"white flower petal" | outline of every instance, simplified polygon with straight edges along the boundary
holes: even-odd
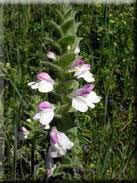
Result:
[[[90,108],[94,108],[95,107],[95,103],[94,105],[91,101],[88,101],[87,104]]]
[[[28,83],[28,86],[31,86],[31,89],[37,89],[39,84],[38,82],[32,82]]]
[[[50,125],[46,125],[45,128],[46,129],[50,129]]]
[[[48,152],[49,156],[51,156],[53,158],[59,157],[58,150],[56,149],[51,145]]]
[[[31,86],[37,82],[30,82],[26,85]]]
[[[93,74],[88,71],[85,72],[78,76],[78,78],[82,78],[87,82],[94,82],[95,80],[93,76]]]
[[[29,134],[24,134],[24,138],[27,139],[28,135]]]
[[[59,157],[62,156],[66,154],[66,149],[60,147],[59,152]]]
[[[80,49],[81,48],[77,47],[76,48],[74,51],[74,53],[78,54],[79,52],[80,54]]]
[[[48,57],[49,58],[55,60],[56,58],[56,56],[54,52],[49,51],[47,55]]]
[[[87,97],[86,99],[87,103],[89,101],[93,103],[97,103],[100,102],[101,98],[102,97],[97,96],[95,92],[93,91],[91,91]]]
[[[72,107],[81,112],[86,112],[88,109],[88,107],[85,100],[81,97],[79,96],[78,96],[72,99]]]
[[[78,78],[80,76],[85,72],[81,71],[77,70],[77,72],[76,70],[74,76]]]
[[[39,85],[39,83],[34,83],[36,84],[31,85],[31,89],[37,89]]]
[[[86,67],[85,64],[81,66],[78,66],[74,67],[75,72],[74,76],[78,77],[85,73],[86,72],[90,70],[90,67]],[[91,72],[90,74],[93,76],[93,74]]]
[[[66,149],[60,146],[56,143],[56,144],[51,143],[51,146],[50,146],[48,154],[53,158],[60,157],[66,154]]]
[[[43,110],[45,111],[40,112],[40,123],[43,125],[49,125],[49,124],[52,120],[54,117],[54,111],[53,110],[48,108],[48,109]]]
[[[25,121],[30,122],[31,122],[31,118],[30,120],[29,118]]]
[[[58,140],[59,147],[60,146],[64,148],[62,149],[71,149],[74,145],[74,143],[70,141],[68,137],[63,133],[61,132],[57,132]]]
[[[43,93],[45,93],[49,92],[53,90],[53,84],[50,82],[43,80],[39,82],[38,90]]]
[[[68,70],[69,73],[78,71],[74,68],[75,69],[72,69]]]
[[[57,142],[56,144],[52,144],[51,142],[52,146],[56,149],[57,152],[58,150],[58,157],[62,156],[66,154],[66,148],[62,146]]]
[[[39,120],[40,118],[40,113],[36,113],[33,117],[33,120]]]

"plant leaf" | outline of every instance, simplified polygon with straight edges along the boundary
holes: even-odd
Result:
[[[60,25],[56,24],[54,21],[50,21],[50,24],[54,27],[56,32],[58,33],[61,38],[63,37],[63,33],[61,28]]]
[[[66,68],[70,65],[71,65],[74,60],[76,56],[76,54],[72,53],[67,53],[69,54],[64,54],[64,55],[60,57],[59,61],[60,63],[59,64],[63,67],[61,68]]]
[[[62,25],[61,26],[62,31],[65,33],[67,33],[69,30],[74,28],[74,20],[70,19],[72,20],[69,20]]]
[[[62,51],[62,49],[60,45],[58,44],[53,40],[49,38],[44,38],[44,40],[52,46],[57,52],[61,53]]]
[[[67,50],[68,45],[72,46],[75,42],[76,36],[74,35],[68,35],[66,36],[61,39],[59,39],[57,43],[59,44],[63,51],[64,52],[68,51]]]

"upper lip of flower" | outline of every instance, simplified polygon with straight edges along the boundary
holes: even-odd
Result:
[[[49,58],[54,60],[55,58],[56,60],[56,54],[54,52],[50,51],[49,51],[47,55],[48,57]]]
[[[53,84],[54,84],[54,80],[49,76],[50,75],[45,72],[40,72],[42,73],[37,74],[37,80],[41,81],[44,80],[51,82]]]
[[[76,59],[72,65],[72,68],[77,67],[83,65],[84,65],[84,60],[80,59],[77,59],[77,61]]]
[[[40,103],[38,106],[39,111],[43,111],[48,108],[51,109],[53,109],[54,111],[55,107],[55,106],[49,102],[47,101],[43,101],[45,102]]]
[[[94,87],[95,86],[91,84],[87,84],[83,86],[83,87],[76,90],[72,93],[72,97],[81,96],[85,96],[89,94],[92,90]]]
[[[18,129],[19,132],[28,133],[28,130],[24,127],[22,127]]]

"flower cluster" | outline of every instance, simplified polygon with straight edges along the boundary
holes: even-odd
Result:
[[[89,84],[86,84],[82,87],[78,89],[73,91],[71,95],[72,101],[72,107],[76,110],[81,112],[85,112],[89,109],[87,107],[94,108],[96,103],[98,103],[101,99],[101,97],[96,95],[97,94],[93,91],[94,85],[91,83],[95,81],[95,80],[92,73],[90,71],[90,64],[85,64],[84,60],[77,56],[77,59],[75,60],[68,71],[68,73],[74,73],[74,77],[78,79],[83,79]],[[74,145],[74,143],[70,141],[68,137],[62,132],[58,131],[56,127],[55,126],[51,128],[50,135],[50,145],[46,161],[47,173],[48,177],[50,177],[53,173],[53,172],[56,167],[56,165],[54,165],[53,159],[65,155],[68,149],[71,149]],[[38,120],[40,124],[40,125],[44,127],[44,129],[50,129],[50,124],[54,117],[55,113],[56,106],[48,101],[43,101],[38,105],[37,109],[37,113],[33,116],[33,120]],[[55,82],[48,73],[44,72],[40,72],[42,73],[38,73],[36,77],[36,81],[29,82],[28,84],[31,88],[43,93],[47,93],[53,90],[54,88]],[[22,140],[23,140],[27,138],[29,134],[28,130],[23,127],[19,130],[18,137]],[[48,59],[56,60],[57,58],[58,57],[54,53],[50,51],[47,55]],[[75,47],[77,48],[73,51],[77,55],[80,51],[79,47]],[[71,50],[71,47],[66,48]]]
[[[94,85],[92,84],[87,84],[80,88],[78,89],[72,93],[72,107],[81,112],[86,112],[88,109],[88,107],[93,108],[95,107],[95,103],[98,103],[101,99],[101,97],[96,95],[97,94],[93,91]],[[86,64],[85,65],[84,60],[80,59],[82,58],[77,58],[72,65],[70,70],[67,72],[74,72],[74,77],[76,77],[78,79],[83,78],[86,82],[91,83],[95,81],[95,80],[92,73],[90,71],[90,64]]]

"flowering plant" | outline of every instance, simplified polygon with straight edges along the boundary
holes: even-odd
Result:
[[[46,141],[46,138],[50,137],[50,145],[46,147],[44,159],[45,161],[47,173],[48,178],[54,175],[54,171],[58,168],[54,162],[54,158],[60,158],[66,155],[67,151],[71,149],[75,146],[75,139],[71,140],[71,135],[69,138],[69,130],[73,130],[76,126],[75,121],[75,112],[86,112],[90,108],[94,108],[96,103],[98,103],[102,98],[93,91],[94,85],[92,84],[95,80],[94,75],[90,72],[91,68],[90,64],[87,64],[82,57],[79,56],[80,52],[79,44],[82,38],[77,37],[76,33],[79,26],[79,22],[75,22],[75,16],[76,12],[72,10],[70,6],[69,7],[64,5],[57,14],[59,19],[59,23],[53,21],[51,24],[54,28],[58,34],[55,36],[51,34],[52,38],[45,38],[45,45],[51,45],[53,50],[47,51],[47,55],[48,61],[43,63],[48,67],[42,68],[42,72],[39,72],[36,76],[36,81],[29,81],[28,85],[34,92],[38,92],[42,96],[39,100],[37,104],[37,111],[33,112],[30,121],[27,125],[29,126],[29,130],[23,127],[19,130],[18,135],[21,140],[30,139],[32,140],[33,148],[33,154],[34,152],[34,146],[38,138],[42,138],[43,139],[42,135],[44,135]],[[36,123],[37,128],[34,132],[33,128]],[[35,103],[33,108],[36,108]],[[60,19],[62,15],[63,19]],[[83,86],[83,82],[86,83]],[[31,169],[34,169],[33,165]]]

